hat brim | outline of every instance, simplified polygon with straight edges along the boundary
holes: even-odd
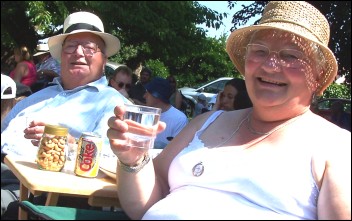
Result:
[[[83,30],[77,30],[69,33],[53,36],[48,39],[48,44],[51,55],[51,56],[60,61],[61,59],[61,54],[63,41],[65,40],[67,36],[78,33],[88,32],[97,35],[104,40],[105,44],[105,50],[106,48],[105,54],[108,58],[109,57],[116,54],[120,49],[120,42],[118,38],[110,34],[94,31],[82,29]]]
[[[254,25],[235,30],[232,32],[228,38],[226,46],[226,50],[231,60],[239,72],[243,75],[245,75],[245,57],[246,47],[255,31],[266,29],[275,29],[289,32],[301,37],[307,40],[315,43],[320,46],[326,60],[324,75],[320,77],[319,82],[319,87],[316,92],[317,95],[321,95],[324,91],[334,80],[337,74],[338,66],[336,59],[334,55],[330,49],[324,45],[320,43],[314,35],[310,34],[310,31],[301,26],[299,26],[296,24],[279,22],[272,22],[258,25]],[[303,32],[306,35],[302,35]]]
[[[163,96],[158,92],[157,91],[153,91],[153,87],[150,85],[148,84],[144,86],[147,92],[151,94],[154,97],[161,100],[165,103],[169,104],[170,103],[169,99],[168,99]]]
[[[41,51],[36,53],[32,56],[38,56],[43,54],[50,53],[49,51]]]

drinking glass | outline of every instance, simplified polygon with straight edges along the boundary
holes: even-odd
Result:
[[[124,121],[128,123],[130,132],[127,133],[127,146],[134,147],[150,149],[154,148],[154,141],[156,136],[157,126],[159,119],[160,119],[161,109],[153,107],[137,105],[129,104],[125,104],[126,110],[125,108]]]

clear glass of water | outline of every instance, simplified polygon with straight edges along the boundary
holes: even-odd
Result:
[[[150,149],[154,147],[154,141],[156,136],[157,126],[160,118],[161,110],[160,108],[146,106],[127,104],[125,104],[125,108],[124,121],[128,123],[130,132],[127,134],[128,138],[127,142],[127,146],[134,147]]]

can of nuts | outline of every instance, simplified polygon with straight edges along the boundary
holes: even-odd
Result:
[[[78,142],[76,162],[75,165],[74,173],[79,176],[86,177],[96,177],[98,173],[99,169],[100,155],[102,147],[102,140],[101,136],[95,133],[91,132],[83,132]]]
[[[66,161],[67,143],[68,128],[63,127],[56,125],[52,125],[46,124],[44,130],[42,137],[40,141],[36,161],[39,169],[53,171],[61,171]]]

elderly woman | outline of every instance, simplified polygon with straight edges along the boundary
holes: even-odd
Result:
[[[146,150],[125,147],[125,133],[131,129],[126,122],[120,120],[124,111],[124,107],[115,107],[115,117],[110,118],[108,135],[112,149],[119,159],[117,170],[117,180],[119,197],[122,207],[132,219],[303,219],[351,219],[351,134],[311,112],[309,108],[313,95],[321,95],[337,75],[337,64],[334,54],[328,49],[329,25],[326,19],[318,10],[308,3],[299,1],[268,2],[259,24],[236,30],[228,37],[226,49],[236,68],[244,75],[246,85],[253,107],[234,111],[210,111],[192,120],[154,160],[150,160]],[[165,125],[161,123],[158,130],[164,129]]]

